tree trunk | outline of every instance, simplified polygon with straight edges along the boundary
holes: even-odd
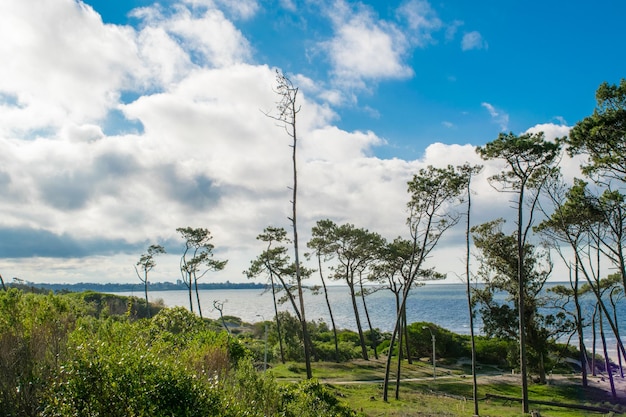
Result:
[[[525,298],[525,283],[523,251],[524,251],[523,216],[524,188],[526,184],[522,183],[517,204],[518,213],[517,236],[518,276],[518,310],[519,332],[520,360],[520,368],[522,388],[522,407],[523,413],[528,413],[529,409],[528,398],[528,388],[526,354]]]
[[[146,306],[148,318],[151,318],[150,303],[149,305],[148,294],[148,284],[147,275],[146,275],[144,283],[144,289]]]
[[[398,332],[398,357],[396,373],[395,399],[398,400],[399,398],[400,383],[401,377],[401,366],[403,358],[403,333],[406,327],[402,325],[403,320],[399,321],[401,327]]]
[[[596,373],[597,366],[596,368],[596,343],[597,339],[596,334],[596,318],[599,310],[597,305],[595,310],[594,308],[594,312],[592,316],[592,375],[594,376],[598,375]]]
[[[405,352],[406,357],[409,364],[412,364],[410,345],[408,334],[408,326],[406,314],[406,305],[405,307],[402,316],[402,325],[404,334]]]
[[[474,320],[472,304],[471,289],[470,264],[470,255],[471,257],[470,246],[471,206],[471,172],[468,177],[467,188],[467,206],[466,229],[466,260],[465,264],[466,286],[466,293],[469,316],[469,320],[471,348],[472,390],[473,394],[474,416],[479,416],[478,394],[477,391],[476,356],[476,349],[474,329]]]
[[[369,360],[368,356],[367,347],[364,336],[360,320],[360,317],[356,300],[356,296],[354,288],[354,283],[349,283],[349,287],[352,304],[355,316],[355,319],[359,336],[362,352],[362,356],[364,360]]]
[[[272,290],[273,302],[274,306],[278,337],[279,341],[280,352],[281,358],[281,362],[285,365],[285,357],[282,336],[282,332],[278,312],[276,296],[276,291],[273,273],[270,273],[270,277]]]
[[[614,382],[610,361],[610,359],[608,355],[608,351],[604,332],[603,327],[603,317],[601,311],[598,318],[599,322],[599,327],[602,344],[604,357],[605,367],[606,372],[609,379],[611,391],[612,396],[613,400],[617,400],[617,395]]]
[[[338,335],[335,322],[334,317],[329,299],[328,293],[324,277],[322,271],[322,265],[321,258],[318,254],[318,267],[320,276],[324,291],[325,299],[328,309],[331,321],[333,331],[335,350],[335,360],[338,364],[340,361],[338,342]]]
[[[371,322],[365,299],[365,295],[362,282],[361,276],[359,276],[359,280],[361,296],[363,305],[364,311],[370,332],[372,345],[374,352],[375,359],[378,359],[377,348],[377,337],[374,332]]]
[[[391,358],[392,360],[394,342],[398,332],[398,327],[400,324],[400,320],[396,320],[396,325],[394,328],[390,342],[386,363],[385,371],[385,375],[383,385],[383,399],[386,403],[388,400],[388,388],[390,375],[391,363]],[[401,306],[400,297],[399,292],[394,292],[396,303],[396,310],[398,317]]]
[[[194,276],[195,295],[196,294],[197,305],[199,313],[200,318],[203,318],[201,307],[198,288],[197,280]]]
[[[582,384],[583,388],[588,386],[588,361],[586,349],[584,342],[584,336],[582,322],[582,311],[580,303],[578,291],[579,277],[579,272],[576,264],[574,275],[575,273],[574,290],[574,301],[576,313],[576,331],[577,331],[581,365]]]
[[[189,274],[188,277],[188,294],[190,309],[191,312],[193,312],[192,293],[192,289],[191,274]]]

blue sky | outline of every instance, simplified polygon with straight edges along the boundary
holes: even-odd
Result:
[[[241,272],[260,249],[254,237],[268,224],[287,227],[289,162],[287,139],[263,113],[273,110],[277,98],[273,91],[275,69],[285,72],[301,90],[301,217],[304,239],[315,221],[326,217],[374,230],[389,238],[404,234],[406,181],[423,165],[480,163],[472,148],[496,138],[500,132],[544,131],[549,138],[566,135],[570,127],[593,111],[595,89],[604,81],[617,84],[626,72],[622,28],[626,5],[618,0],[556,2],[434,1],[230,1],[224,0],[134,1],[8,0],[0,8],[0,62],[0,144],[0,190],[5,197],[0,204],[0,275],[36,281],[57,282],[98,280],[127,282],[134,279],[133,262],[150,243],[164,243],[170,253],[155,271],[155,280],[176,280],[180,241],[174,229],[181,226],[208,227],[214,234],[217,253],[230,261],[219,280],[242,280]],[[507,214],[507,197],[495,195],[484,180],[476,185],[479,221]],[[438,256],[445,257],[458,250],[455,231]],[[575,176],[576,161],[563,163],[569,174]],[[500,169],[495,163],[489,163],[483,176]],[[444,271],[454,274],[461,266]]]

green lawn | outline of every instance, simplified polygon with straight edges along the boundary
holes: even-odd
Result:
[[[437,367],[438,379],[432,379],[432,367],[428,361],[417,361],[411,365],[404,363],[402,369],[402,381],[399,392],[399,399],[395,400],[395,372],[392,371],[388,394],[388,402],[383,401],[383,384],[385,364],[383,359],[367,361],[359,360],[346,363],[317,362],[313,364],[314,377],[327,384],[348,404],[366,417],[388,416],[392,417],[411,416],[474,416],[474,406],[472,391],[472,379],[466,366]],[[626,410],[626,404],[612,404],[607,392],[594,388],[583,388],[575,377],[554,380],[551,385],[529,384],[530,409],[540,411],[541,415],[553,417],[618,415]],[[520,401],[486,398],[488,394],[517,398],[521,397],[521,389],[515,377],[499,374],[494,368],[480,370],[492,376],[479,376],[478,399],[479,415],[508,417],[523,416]],[[306,374],[302,364],[289,363],[274,366],[270,372],[280,381],[292,381],[304,378]],[[601,407],[614,410],[614,414],[572,409],[548,405],[536,404],[532,400]],[[395,370],[396,363],[391,367]]]

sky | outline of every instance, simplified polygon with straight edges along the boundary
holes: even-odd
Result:
[[[0,271],[6,282],[15,277],[32,282],[137,282],[133,266],[150,244],[163,244],[169,254],[158,257],[151,281],[174,281],[180,278],[179,261],[184,246],[176,227],[203,227],[212,231],[215,257],[229,260],[225,270],[207,275],[206,281],[246,282],[242,272],[264,247],[255,237],[268,225],[290,228],[291,140],[269,115],[276,114],[276,71],[286,74],[298,89],[298,216],[301,246],[305,247],[315,221],[328,218],[380,233],[385,239],[406,236],[406,183],[422,167],[483,163],[486,167],[473,184],[475,223],[511,216],[510,196],[496,193],[485,179],[504,168],[498,161],[482,162],[474,150],[504,133],[544,132],[548,139],[564,136],[575,123],[594,112],[595,91],[602,82],[617,83],[626,73],[622,26],[626,3],[616,0],[554,2],[470,1],[224,0],[119,0],[3,0],[0,7]],[[456,282],[463,270],[462,227],[452,230],[428,262]],[[579,162],[563,158],[565,174],[575,177]]]

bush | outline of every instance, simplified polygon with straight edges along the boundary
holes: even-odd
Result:
[[[495,338],[488,338],[481,336],[475,337],[476,356],[476,360],[482,363],[501,366],[513,367],[508,358],[515,353],[517,344],[516,342]]]
[[[90,415],[103,416],[139,415],[162,416],[180,415],[189,416],[217,416],[221,413],[218,391],[211,389],[211,379],[198,378],[190,367],[179,359],[188,357],[176,346],[163,340],[152,343],[148,329],[143,322],[134,323],[105,320],[79,328],[70,338],[72,357],[60,368],[58,378],[51,386],[47,398],[47,404],[43,416]]]
[[[53,381],[55,369],[66,356],[66,344],[67,334],[73,329],[78,308],[66,299],[52,294],[44,295],[23,292],[17,289],[10,289],[6,291],[0,291],[0,409],[5,416],[36,415],[40,402],[45,390]]]

